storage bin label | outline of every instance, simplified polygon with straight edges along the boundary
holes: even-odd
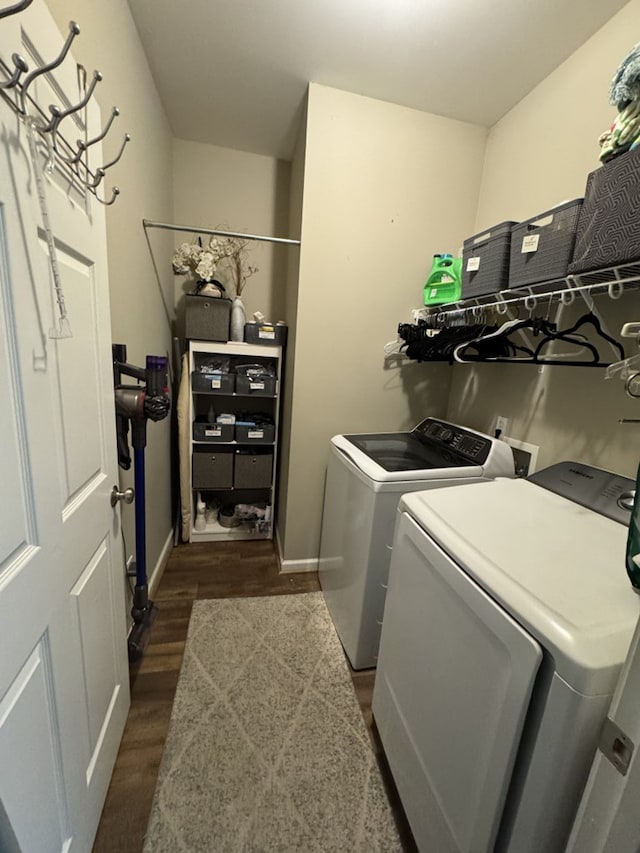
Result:
[[[470,257],[467,262],[466,270],[470,272],[473,271],[477,271],[480,267],[480,262],[481,258],[479,256],[475,257]]]
[[[522,242],[521,253],[529,253],[536,252],[538,248],[539,239],[540,235],[538,234],[524,236]]]
[[[211,380],[211,388],[221,388],[221,378],[218,377]]]
[[[264,339],[275,339],[275,331],[272,329],[260,329],[258,332],[258,337]]]
[[[205,436],[214,437],[219,437],[222,435],[222,431],[219,427],[215,429],[205,429]]]
[[[249,384],[250,389],[255,390],[263,390],[265,389],[265,385],[264,381],[259,382],[255,381],[251,381]]]
[[[248,438],[255,438],[255,439],[264,437],[264,430],[253,430],[249,429],[247,433]]]

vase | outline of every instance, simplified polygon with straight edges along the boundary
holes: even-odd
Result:
[[[230,322],[230,341],[243,342],[246,317],[244,305],[240,297],[236,296],[232,302]]]

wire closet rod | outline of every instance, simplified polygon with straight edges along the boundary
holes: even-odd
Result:
[[[300,240],[296,240],[290,239],[248,234],[217,229],[210,229],[197,226],[189,226],[158,222],[142,219],[144,228],[158,228],[166,230],[195,233],[217,236],[223,236],[251,240],[284,244],[295,245],[300,245]]]

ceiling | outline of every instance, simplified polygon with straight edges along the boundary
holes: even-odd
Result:
[[[128,0],[174,136],[290,160],[308,82],[312,82],[460,120],[491,126],[626,4],[625,0],[382,0],[182,0]]]

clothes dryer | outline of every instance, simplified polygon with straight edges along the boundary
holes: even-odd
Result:
[[[370,668],[376,665],[397,505],[402,493],[468,483],[498,476],[514,476],[513,452],[506,443],[473,430],[433,418],[426,418],[410,432],[338,435],[331,439],[324,502],[319,565],[319,577],[325,600],[343,647],[354,669]]]
[[[418,848],[422,851],[557,853],[563,851],[597,746],[598,737],[640,613],[640,599],[627,580],[624,556],[633,480],[584,465],[566,461],[524,479],[503,479],[405,495],[399,504],[372,710],[383,747]]]

